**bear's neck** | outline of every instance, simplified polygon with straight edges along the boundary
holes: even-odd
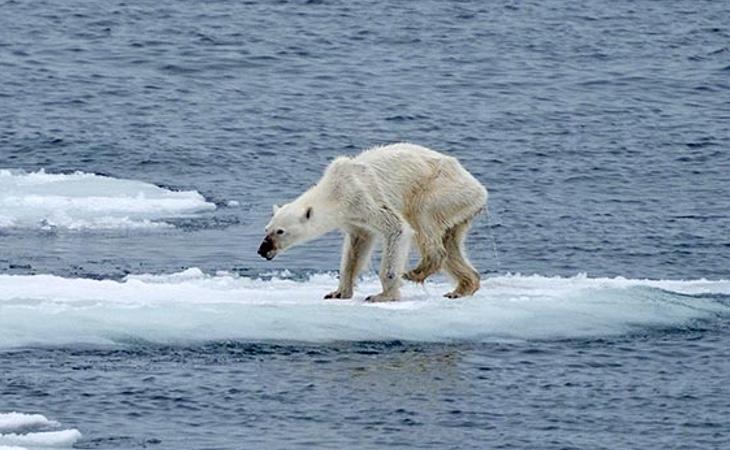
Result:
[[[342,210],[341,206],[327,187],[321,184],[317,184],[302,194],[296,201],[304,209],[312,207],[313,218],[320,235],[343,227],[341,222]]]

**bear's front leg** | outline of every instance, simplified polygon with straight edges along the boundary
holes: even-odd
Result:
[[[370,296],[366,298],[366,301],[375,302],[397,301],[400,297],[400,291],[401,279],[404,269],[408,253],[412,232],[411,228],[402,220],[398,220],[384,235],[384,245],[381,266],[379,274],[383,290],[380,294]]]
[[[326,295],[324,299],[347,299],[352,298],[356,278],[365,266],[366,266],[371,254],[374,238],[373,234],[363,229],[358,228],[354,228],[346,234],[344,242],[341,263],[339,284],[338,289]]]
[[[352,290],[349,291],[345,290],[341,290],[341,288],[338,288],[338,289],[329,293],[324,296],[324,299],[347,299],[352,298],[353,294]]]

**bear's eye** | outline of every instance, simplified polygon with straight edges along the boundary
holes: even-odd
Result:
[[[284,234],[284,230],[282,229],[277,229],[276,232],[277,235],[282,235]]]

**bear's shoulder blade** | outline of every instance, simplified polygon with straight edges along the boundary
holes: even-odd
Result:
[[[367,169],[366,165],[349,157],[341,156],[331,162],[326,171],[325,174],[329,176],[342,177],[352,176],[365,173]]]

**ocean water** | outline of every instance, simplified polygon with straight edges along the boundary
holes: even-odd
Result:
[[[234,1],[31,2],[0,0],[0,449],[132,448],[189,449],[292,448],[729,449],[730,445],[730,3],[719,1],[454,2]],[[363,298],[379,289],[372,269],[362,277],[352,301],[323,301],[336,284],[341,238],[336,232],[266,262],[255,253],[273,204],[288,201],[315,182],[333,157],[396,141],[412,141],[456,156],[491,191],[488,212],[476,221],[466,244],[483,286],[473,298],[452,302],[441,297],[451,286],[441,275],[422,286],[407,284],[399,304],[365,304]]]

